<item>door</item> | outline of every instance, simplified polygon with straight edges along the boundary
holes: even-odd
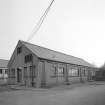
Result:
[[[18,67],[17,72],[17,82],[21,82],[22,80],[22,69],[19,69]]]
[[[34,87],[35,85],[35,75],[36,77],[35,70],[35,66],[30,66],[30,76],[31,86]]]

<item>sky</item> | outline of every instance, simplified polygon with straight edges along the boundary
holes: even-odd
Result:
[[[82,58],[90,63],[91,63],[99,67],[103,65],[105,61],[105,47],[104,49],[105,41],[105,0],[55,0],[54,5],[53,3],[52,7],[44,21],[44,22],[39,30],[29,42],[38,45],[54,50],[58,51],[77,57]],[[52,0],[0,0],[0,58],[3,59],[10,59],[11,56],[15,48],[18,41],[19,40],[27,41],[28,38],[35,26],[46,9],[51,1]]]

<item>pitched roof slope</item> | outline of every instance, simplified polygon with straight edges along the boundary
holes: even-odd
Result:
[[[0,68],[2,68],[7,67],[8,61],[9,60],[0,59]]]
[[[64,54],[63,53],[48,49],[49,48],[45,48],[37,45],[32,44],[22,41],[21,40],[22,44],[23,44],[30,50],[39,57],[45,59],[49,59],[50,60],[63,62],[68,63],[80,65],[91,67],[95,67],[93,65],[87,62],[80,58],[75,57],[70,55]]]

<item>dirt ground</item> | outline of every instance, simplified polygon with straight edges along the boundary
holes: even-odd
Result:
[[[103,82],[98,82],[96,83],[92,82],[90,83],[80,84],[68,85],[70,86],[64,85],[55,87],[47,89],[42,89],[19,87],[12,87],[12,88],[8,86],[1,86],[0,89],[0,105],[105,105],[105,83]]]

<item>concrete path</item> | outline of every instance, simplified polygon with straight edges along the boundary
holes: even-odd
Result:
[[[0,95],[0,105],[105,105],[105,84],[93,84],[95,85],[91,84],[93,85],[86,85],[73,88],[71,88],[71,86],[60,87],[49,89],[41,89],[43,90],[39,89],[39,90],[37,89],[21,90],[5,92],[1,92]]]

